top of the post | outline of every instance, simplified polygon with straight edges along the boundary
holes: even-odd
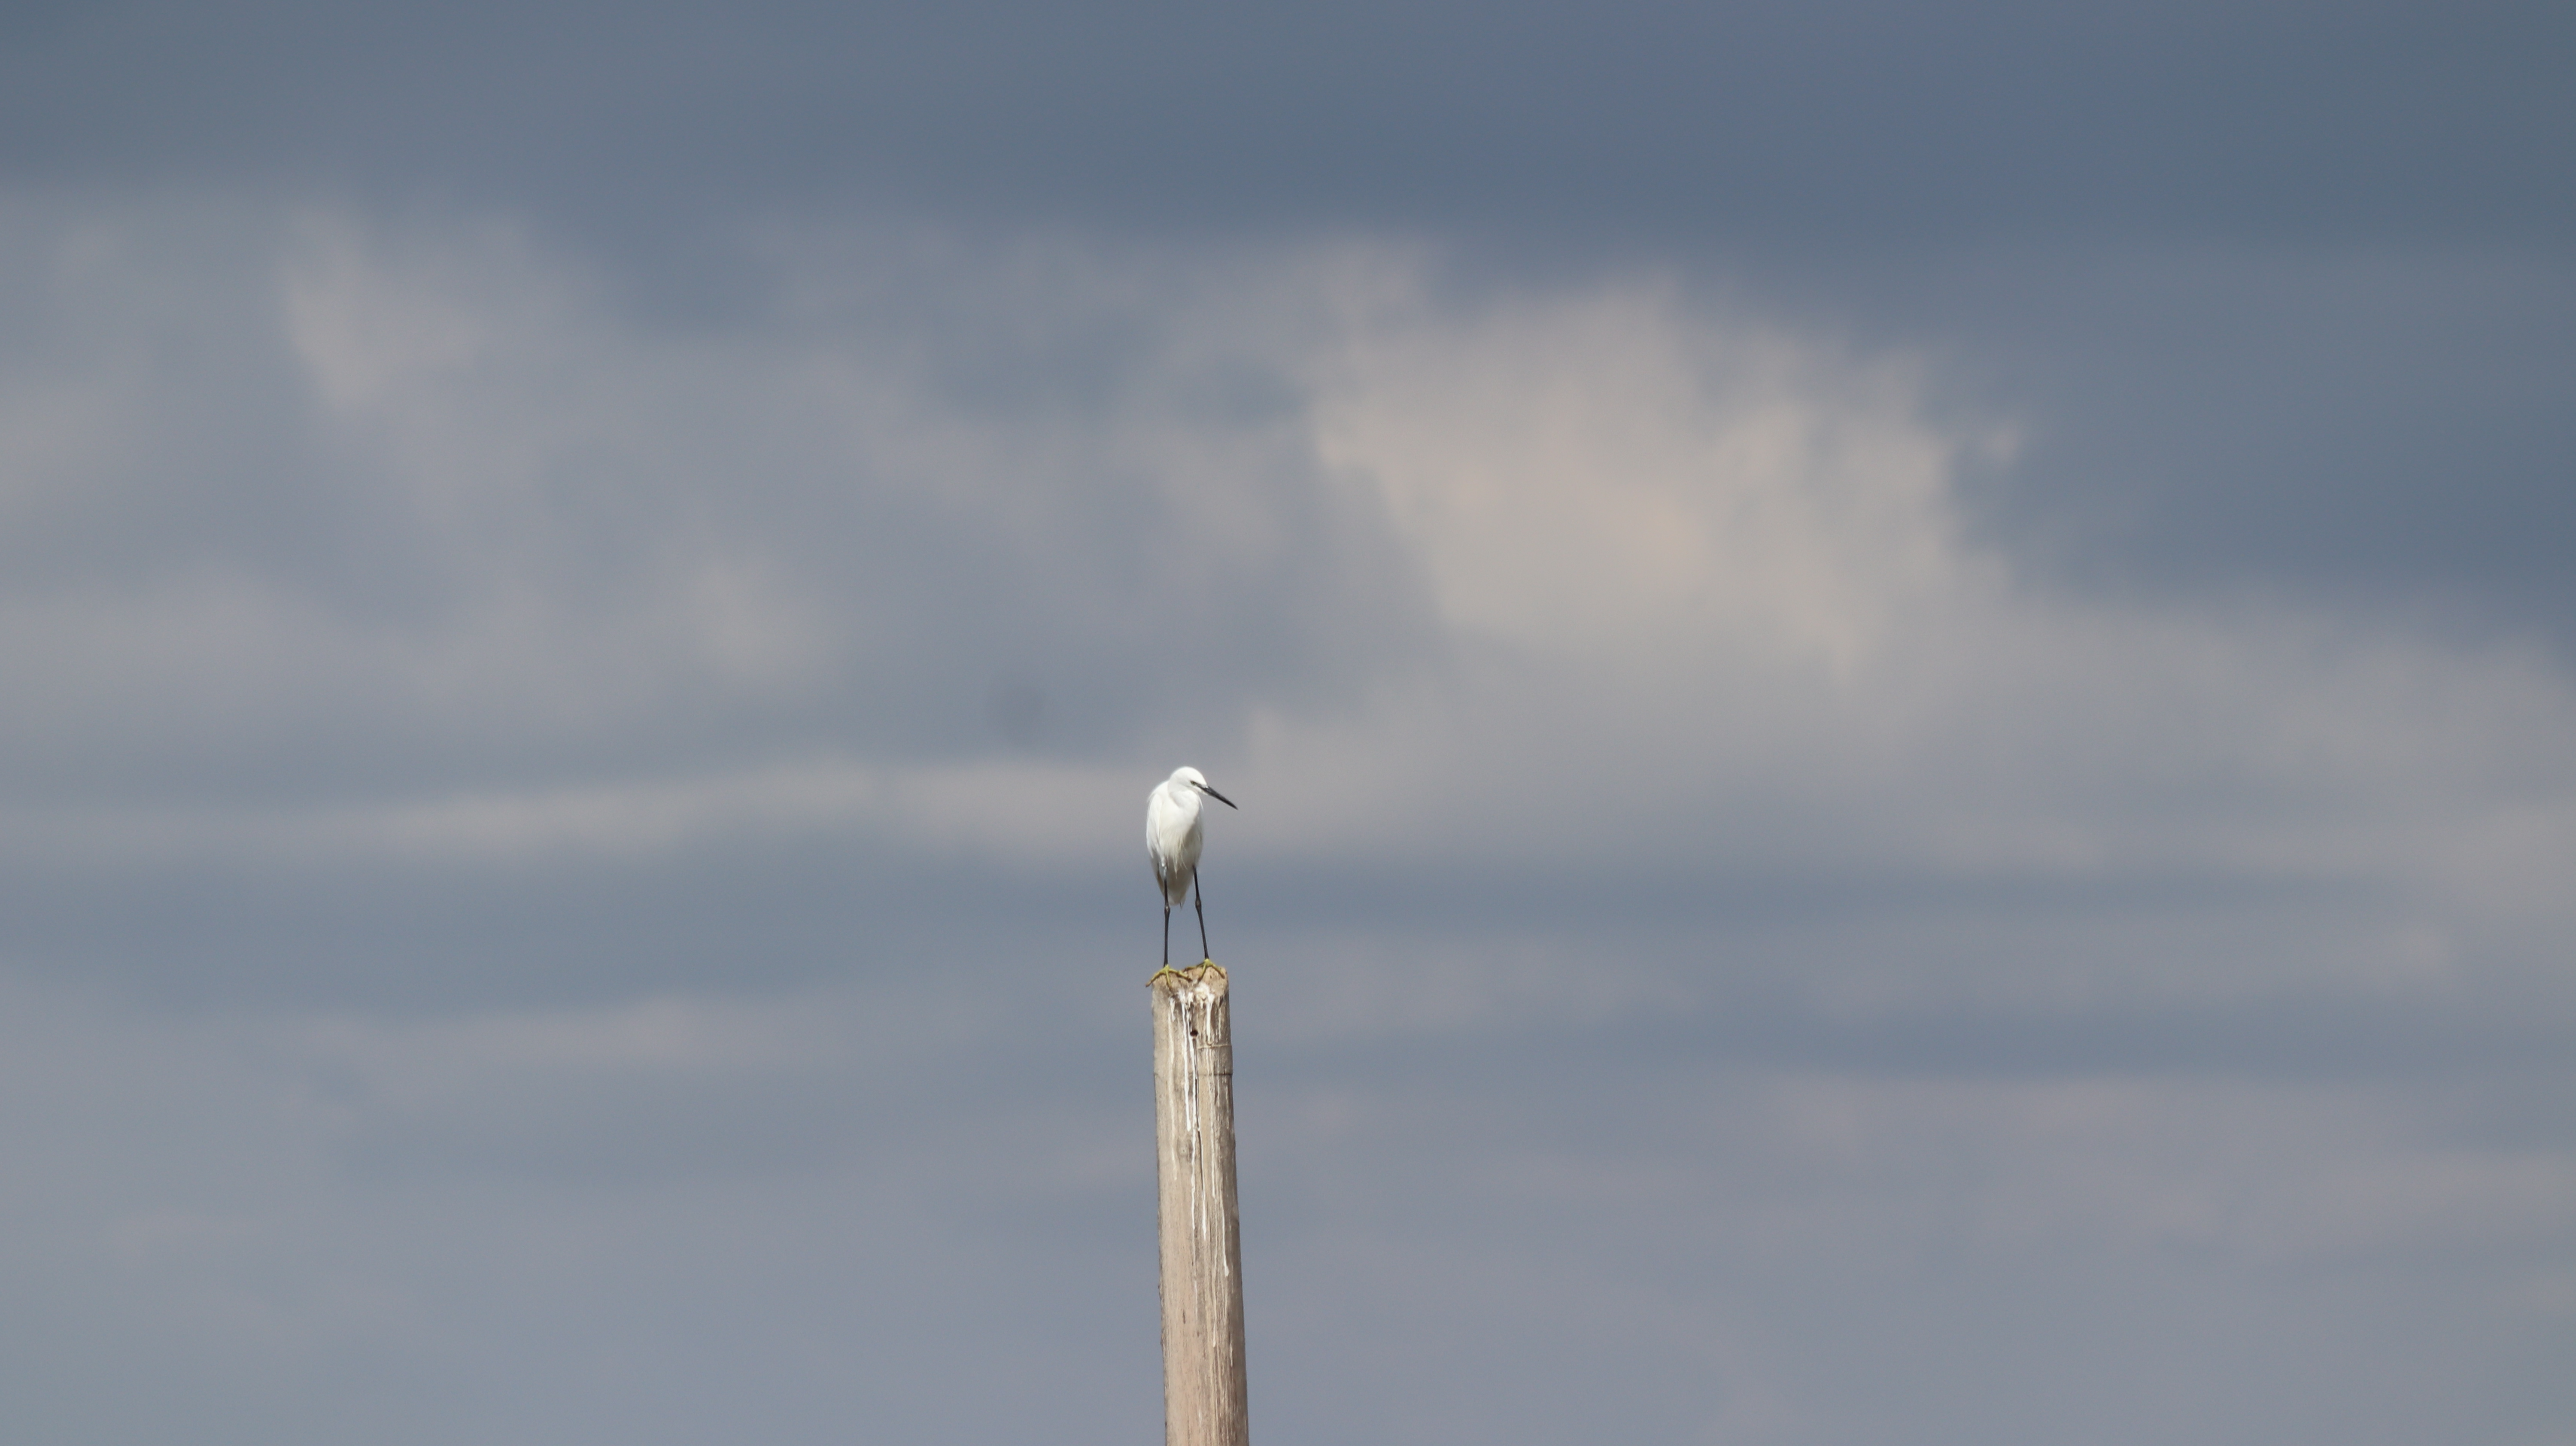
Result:
[[[1149,987],[1159,994],[1194,996],[1203,1001],[1224,998],[1228,992],[1228,978],[1223,968],[1209,961],[1185,970],[1167,970],[1156,973],[1149,981]]]

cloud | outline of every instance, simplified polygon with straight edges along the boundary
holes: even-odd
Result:
[[[1577,656],[1771,650],[1848,674],[1888,630],[1885,609],[1947,584],[1963,559],[1944,496],[1952,454],[1964,444],[1919,419],[1901,363],[1851,359],[1779,331],[1698,321],[1671,285],[1613,285],[1594,294],[1506,303],[1480,315],[1366,317],[1347,338],[1315,421],[1318,449],[1335,467],[1370,478],[1431,577],[1444,621],[1459,631]]]
[[[2433,15],[2381,5],[2322,27],[2303,6],[2192,4],[2083,10],[1996,0],[1920,14],[1862,3],[1748,10],[1431,3],[1175,16],[1154,5],[1105,5],[1077,19],[1024,3],[942,7],[460,5],[426,17],[389,7],[320,8],[294,0],[235,0],[218,14],[142,0],[32,14],[0,36],[0,127],[13,173],[68,184],[184,180],[518,209],[627,256],[687,252],[746,212],[820,216],[891,204],[1031,225],[1481,229],[1807,255],[1903,252],[1964,237],[2419,238],[2564,247],[2569,232],[2548,182],[2568,170],[2567,24],[2550,8],[2498,0]]]
[[[805,1440],[865,1418],[1111,1439],[1153,1412],[1150,1204],[1133,1018],[1078,979],[960,990],[930,976],[746,998],[700,993],[407,1020],[299,1009],[152,1017],[12,983],[0,1115],[17,1155],[4,1271],[20,1313],[54,1328],[11,1359],[23,1420],[160,1426],[170,1405],[83,1388],[89,1341],[139,1351],[212,1437],[392,1432],[430,1441],[540,1431],[678,1441],[728,1413]],[[2324,1386],[2285,1418],[2294,1431],[2332,1438],[2355,1391],[2402,1415],[2466,1403],[2427,1376],[2471,1353],[2483,1422],[2523,1420],[2536,1404],[2495,1353],[2566,1322],[2565,1224],[2576,1182],[2559,1128],[2518,1135],[2501,1099],[2392,1081],[2282,1081],[2108,1073],[1975,1080],[1739,1060],[1702,1067],[1637,1043],[1635,1018],[1524,1025],[1508,1051],[1433,1057],[1415,1032],[1351,1051],[1281,1040],[1260,1022],[1294,985],[1242,967],[1244,1198],[1256,1361],[1286,1435],[1356,1420],[1401,1439],[1553,1439],[1590,1408],[1671,1434],[1872,1441],[1910,1411],[1947,1437],[1987,1430],[2039,1441],[2089,1423],[2113,1441],[2152,1441],[2177,1424],[2229,1429],[2270,1376]],[[2133,1421],[2110,1410],[2180,1370],[2210,1391]],[[933,1403],[1002,1362],[1025,1388]]]
[[[1453,663],[1321,727],[1264,718],[1254,732],[1252,792],[1286,801],[1261,832],[1290,850],[1428,867],[1462,853],[1526,869],[1696,874],[1882,871],[1961,883],[2196,878],[2402,899],[2543,972],[2547,939],[2568,925],[2552,882],[2573,867],[2569,680],[2548,655],[2511,645],[2468,647],[2286,604],[2118,600],[2031,579],[1960,526],[1953,479],[1960,458],[2011,444],[2008,426],[1959,431],[1933,421],[1907,359],[1861,356],[1696,309],[1663,287],[1612,284],[1587,294],[1508,301],[1481,312],[1423,312],[1359,329],[1315,410],[1318,445],[1338,470],[1372,482],[1430,582]]]
[[[1961,523],[1960,469],[2012,450],[2021,424],[1937,415],[1923,357],[1842,344],[1648,276],[1551,289],[1446,290],[1426,254],[1362,246],[1132,261],[1070,245],[908,252],[897,235],[777,237],[767,321],[682,329],[623,314],[606,288],[507,228],[392,234],[312,213],[271,232],[266,306],[238,341],[296,379],[259,425],[291,485],[242,488],[238,509],[317,534],[278,550],[254,523],[175,555],[133,554],[111,524],[219,485],[173,454],[127,457],[120,427],[178,384],[69,360],[79,429],[15,474],[22,496],[63,498],[19,539],[90,549],[85,576],[0,596],[0,653],[27,699],[2,740],[39,784],[15,805],[108,849],[218,838],[307,850],[648,851],[783,828],[1061,863],[1124,852],[1123,829],[1068,837],[1061,820],[1108,810],[1174,748],[1228,767],[1265,805],[1235,848],[1290,862],[1436,872],[1472,858],[1510,869],[1703,879],[1732,870],[2069,883],[2163,875],[2383,891],[2422,902],[2460,930],[2534,937],[2567,923],[2551,883],[2576,861],[2576,699],[2552,659],[2505,644],[2471,650],[2294,605],[2114,600],[2034,578]],[[143,334],[115,286],[52,295],[92,332]],[[101,251],[94,229],[55,234],[57,255]]]
[[[2563,1095],[2576,706],[2562,660],[2508,640],[2469,646],[2314,599],[2177,598],[2080,587],[1972,524],[1963,478],[2019,456],[2050,418],[1958,403],[1941,351],[1873,341],[1669,270],[1504,278],[1390,242],[1167,245],[784,226],[744,234],[740,304],[710,316],[639,305],[615,273],[527,229],[175,205],[186,217],[20,207],[16,306],[47,321],[0,342],[12,567],[0,582],[0,809],[7,889],[0,1136],[13,1142],[10,1392],[39,1423],[76,1422],[139,1359],[174,1395],[112,1402],[130,1435],[186,1419],[246,1439],[823,1437],[849,1424],[994,1436],[1149,1429],[1152,1371],[1134,1006],[1154,927],[1134,829],[1144,786],[1186,757],[1245,806],[1211,825],[1211,929],[1239,979],[1248,1257],[1265,1400],[1290,1435],[1555,1440],[1615,1414],[1657,1439],[2203,1439],[2353,1439],[2450,1415],[2534,1435],[2557,1373],[2512,1354],[2563,1329],[2570,1170]]]
[[[12,667],[42,704],[17,724],[21,748],[51,747],[69,775],[91,730],[174,707],[189,726],[121,740],[119,775],[143,761],[193,779],[286,745],[307,773],[419,782],[578,751],[613,769],[710,746],[932,755],[986,746],[997,692],[1029,693],[1056,743],[1090,749],[1230,703],[1254,671],[1281,702],[1334,693],[1419,644],[1399,566],[1347,580],[1338,571],[1386,544],[1351,500],[1316,482],[1266,360],[1231,354],[1223,275],[1171,316],[1117,306],[1137,277],[1025,276],[1022,296],[983,296],[983,277],[924,275],[959,311],[933,315],[897,280],[854,294],[831,273],[787,272],[779,327],[756,334],[673,334],[623,320],[571,269],[502,231],[376,244],[344,223],[315,218],[292,225],[266,258],[215,257],[221,283],[265,291],[270,311],[234,322],[239,350],[291,384],[255,401],[272,415],[239,487],[199,472],[183,442],[130,458],[16,539],[23,553],[89,549],[78,574],[14,589],[5,620]],[[47,351],[93,397],[80,465],[120,456],[126,419],[150,415],[194,376],[126,378]],[[208,488],[228,495],[230,525],[173,557],[139,557],[110,519],[206,509]],[[45,297],[80,316],[80,332],[198,326],[197,317],[124,316],[118,293]],[[137,264],[209,264],[194,252]]]

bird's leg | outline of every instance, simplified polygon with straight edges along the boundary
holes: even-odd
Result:
[[[1202,939],[1203,962],[1212,964],[1212,953],[1208,946],[1204,922],[1203,893],[1194,870],[1192,883],[1194,904],[1196,908]]]
[[[1164,943],[1162,964],[1154,976],[1149,976],[1149,983],[1164,973],[1178,973],[1169,966],[1168,955],[1169,916],[1171,911],[1171,905],[1167,900],[1164,919]]]

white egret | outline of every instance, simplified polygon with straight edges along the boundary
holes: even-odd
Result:
[[[1169,915],[1174,906],[1193,897],[1203,842],[1200,794],[1233,808],[1237,806],[1209,786],[1204,776],[1194,767],[1182,766],[1149,794],[1146,834],[1150,864],[1165,899],[1163,970],[1169,970]],[[1205,934],[1203,893],[1195,901],[1201,931],[1203,960],[1212,959]]]

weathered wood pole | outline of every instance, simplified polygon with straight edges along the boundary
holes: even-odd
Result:
[[[1205,963],[1185,971],[1160,973],[1152,981],[1159,1202],[1160,1271],[1167,1446],[1248,1446],[1243,1307],[1240,1274],[1227,977],[1221,967]]]

